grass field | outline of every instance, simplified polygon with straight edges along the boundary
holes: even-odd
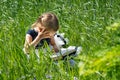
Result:
[[[1,0],[0,3],[0,80],[119,80],[120,78],[120,1],[118,0]],[[26,31],[28,30],[38,17],[40,15],[45,12],[51,12],[55,13],[58,17],[60,24],[60,28],[59,32],[61,32],[65,33],[65,38],[66,36],[69,40],[69,44],[67,45],[71,45],[82,46],[83,50],[79,56],[74,58],[77,63],[79,64],[75,65],[77,66],[71,67],[67,61],[58,61],[58,65],[52,60],[49,57],[49,55],[44,56],[42,49],[40,52],[40,60],[39,64],[36,57],[33,53],[33,51],[31,51],[30,59],[28,60],[26,56],[23,52],[22,50],[24,43]],[[48,54],[51,54],[51,52],[48,52]]]

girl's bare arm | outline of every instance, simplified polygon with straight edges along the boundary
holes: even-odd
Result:
[[[54,37],[51,37],[51,44],[53,47],[55,52],[59,52],[59,50],[56,45],[55,42]]]

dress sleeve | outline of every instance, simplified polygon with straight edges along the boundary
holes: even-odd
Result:
[[[38,34],[38,33],[33,30],[28,30],[26,34],[28,34],[32,36],[33,40],[35,39]]]

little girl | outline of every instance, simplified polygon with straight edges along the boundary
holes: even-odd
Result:
[[[44,40],[46,40],[48,44],[52,45],[53,48],[55,52],[58,52],[58,49],[56,45],[54,40],[54,36],[56,32],[59,28],[59,23],[57,17],[52,13],[45,13],[43,14],[38,18],[36,22],[32,24],[32,28],[29,30],[28,31],[26,35],[24,47],[23,51],[25,52],[23,53],[29,54],[29,48],[32,46],[36,48],[43,46],[44,42]]]
[[[80,53],[81,49],[81,47],[71,46],[70,46],[67,48],[63,48],[62,46],[66,44],[66,42],[62,36],[56,33],[58,31],[59,27],[59,23],[57,17],[52,13],[46,13],[42,14],[32,26],[33,27],[29,30],[28,31],[26,35],[24,47],[23,49],[24,53],[29,54],[29,50],[32,45],[35,49],[35,53],[39,59],[39,55],[38,48],[43,46],[44,45],[44,41],[45,41],[49,44],[48,45],[52,46],[51,50],[52,49],[55,51],[52,53],[57,53],[55,54],[54,54],[50,57],[55,60],[60,59],[64,59],[66,56],[77,55]]]

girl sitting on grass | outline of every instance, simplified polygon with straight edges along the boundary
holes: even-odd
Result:
[[[56,32],[59,28],[59,23],[57,18],[56,15],[55,15],[52,13],[45,13],[43,14],[38,18],[36,22],[32,24],[32,28],[29,30],[28,31],[26,35],[24,47],[23,51],[25,52],[23,53],[29,54],[29,48],[32,46],[36,48],[38,48],[44,45],[44,40],[45,40],[51,45],[52,45],[53,48],[55,52],[58,52],[59,51],[56,45],[54,40],[54,36]]]
[[[38,48],[43,46],[44,45],[44,41],[46,41],[51,48],[52,46],[51,50],[52,48],[54,52],[52,52],[57,54],[52,55],[51,58],[55,60],[67,58],[65,57],[70,56],[74,56],[72,55],[76,56],[76,54],[79,54],[81,49],[81,47],[71,46],[70,46],[67,48],[63,48],[62,46],[66,44],[66,42],[62,36],[56,33],[58,31],[59,27],[59,23],[57,17],[52,13],[45,13],[41,15],[36,22],[32,25],[32,29],[28,30],[27,34],[26,35],[24,47],[23,49],[24,53],[29,54],[29,50],[32,45],[36,50],[36,52],[35,52],[38,58],[39,58],[39,55]]]

